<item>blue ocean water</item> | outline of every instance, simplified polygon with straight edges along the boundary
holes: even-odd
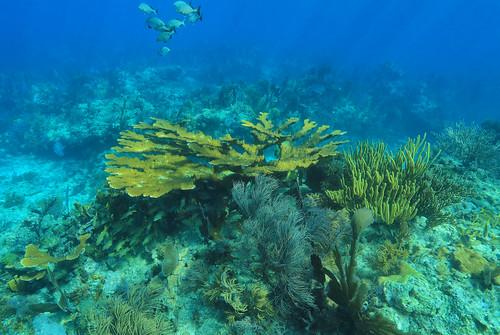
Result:
[[[115,1],[97,2],[60,0],[48,4],[38,1],[5,2],[0,15],[1,29],[0,42],[4,49],[0,59],[0,69],[4,72],[40,73],[105,69],[119,65],[144,64],[219,64],[234,57],[247,58],[257,62],[265,62],[272,59],[279,63],[300,62],[304,67],[319,63],[330,64],[340,71],[348,73],[362,73],[386,62],[394,62],[410,76],[441,76],[452,84],[466,86],[463,103],[475,111],[473,115],[486,118],[496,115],[498,108],[498,64],[500,28],[497,23],[500,6],[496,1],[404,1],[353,1],[348,3],[315,0],[290,3],[285,1],[254,1],[250,2],[220,1],[202,4],[204,15],[203,24],[191,26],[182,32],[183,36],[170,41],[176,51],[166,60],[155,57],[155,38],[144,26],[144,17],[137,12],[137,3],[133,1]],[[161,14],[174,15],[174,9],[165,1],[157,4]],[[467,111],[456,111],[462,118],[469,118]]]
[[[175,11],[174,1],[146,1],[158,14],[146,14],[137,9],[141,1],[119,0],[2,1],[0,9],[0,202],[0,334],[45,334],[52,329],[69,334],[130,334],[118,331],[118,306],[132,315],[139,334],[498,334],[498,239],[500,200],[500,2],[493,0],[282,1],[196,0],[184,6],[201,7],[201,17],[189,22],[190,17]],[[185,20],[178,29],[148,28],[147,18]],[[311,133],[323,124],[347,132],[320,139]],[[351,272],[349,302],[340,299],[342,272]],[[359,260],[353,267],[339,268],[336,247],[347,265],[347,255]],[[373,153],[368,141],[385,141],[383,153]],[[155,39],[168,29],[174,36],[164,44]]]

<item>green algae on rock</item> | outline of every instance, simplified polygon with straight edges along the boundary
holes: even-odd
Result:
[[[473,275],[478,275],[485,271],[490,265],[488,261],[482,256],[477,252],[471,249],[459,245],[453,254],[454,259],[458,264],[460,271]]]

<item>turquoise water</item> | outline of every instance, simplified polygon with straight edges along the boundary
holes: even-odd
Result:
[[[330,1],[200,1],[196,2],[60,1],[29,1],[4,3],[0,15],[0,213],[0,334],[121,334],[499,334],[498,314],[500,191],[500,91],[498,4],[493,1],[348,2]]]

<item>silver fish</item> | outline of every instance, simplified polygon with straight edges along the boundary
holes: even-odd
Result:
[[[163,31],[163,29],[166,29],[166,25],[164,21],[157,17],[149,17],[146,21],[148,27],[158,31]]]
[[[202,18],[201,13],[194,13],[187,16],[186,19],[189,23],[195,23],[199,21],[202,21]]]
[[[175,28],[170,27],[166,25],[163,26],[158,28],[157,31],[162,32],[170,32],[175,33]]]
[[[171,49],[165,46],[163,47],[159,50],[159,54],[162,56],[166,56],[170,51]]]
[[[190,5],[192,4],[189,4],[184,1],[175,1],[174,4],[175,7],[177,12],[183,15],[199,14],[200,12],[200,8],[202,7],[194,8]]]
[[[172,38],[172,36],[176,33],[173,31],[163,31],[162,33],[161,31],[159,35],[158,35],[156,40],[159,42],[166,42]]]
[[[150,15],[158,15],[158,11],[157,10],[153,8],[149,5],[145,3],[141,3],[138,7],[138,9],[142,11],[144,13]]]
[[[171,19],[173,20],[168,21],[166,26],[171,29],[174,30],[186,24],[182,21],[175,19]]]

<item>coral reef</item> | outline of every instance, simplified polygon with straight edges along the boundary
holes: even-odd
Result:
[[[425,138],[415,139],[393,152],[388,149],[408,136],[442,128],[459,106],[460,89],[443,91],[438,81],[413,80],[390,63],[354,81],[328,66],[280,73],[274,68],[256,71],[244,61],[212,69],[174,66],[124,69],[39,79],[28,76],[10,81],[0,73],[0,104],[6,108],[0,123],[0,180],[0,280],[0,333],[11,335],[40,333],[93,334],[163,333],[170,334],[394,334],[415,330],[422,334],[498,334],[500,326],[497,316],[499,275],[497,242],[500,201],[498,174],[498,121],[452,127],[436,137],[441,153],[436,160]],[[104,150],[112,146],[124,130],[152,115],[155,121],[123,133],[113,157],[138,163],[136,170],[108,162],[108,168],[130,172],[130,183],[116,189],[105,185],[107,174],[102,170]],[[375,138],[387,144],[361,144],[353,152],[337,153],[340,131],[322,130],[333,118],[337,127],[348,131],[353,141]],[[231,66],[242,68],[241,77],[229,77],[226,69]],[[369,212],[360,208],[369,207],[377,220],[372,225]],[[149,176],[153,178],[146,186],[136,187]],[[327,189],[335,193],[334,201],[324,194]],[[181,162],[165,160],[179,155]],[[141,170],[149,159],[149,170]]]

